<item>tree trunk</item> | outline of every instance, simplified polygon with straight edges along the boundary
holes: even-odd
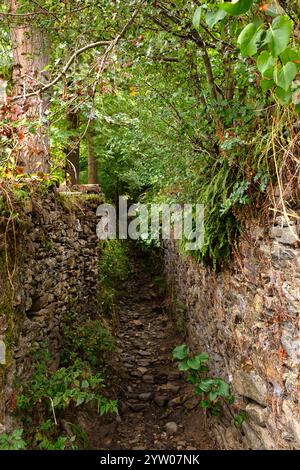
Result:
[[[44,95],[38,94],[30,97],[26,97],[27,94],[34,91],[48,80],[47,72],[43,71],[50,61],[50,40],[46,30],[32,25],[32,17],[31,19],[11,20],[11,38],[13,50],[13,94],[15,98],[21,96],[15,101],[19,108],[20,119],[27,121],[18,128],[18,143],[14,149],[13,155],[19,167],[23,167],[25,173],[49,172],[49,167],[50,148],[49,145],[49,126],[48,117],[49,99]],[[19,5],[19,0],[8,0],[9,7],[9,11],[14,14],[17,10]]]
[[[77,141],[77,136],[73,135],[69,139],[69,143],[66,149],[67,169],[68,177],[67,175],[67,180],[69,184],[74,185],[78,184],[79,180],[80,166],[80,145]],[[67,113],[67,129],[74,134],[78,131],[80,119],[79,113],[68,110]]]
[[[98,182],[98,172],[96,155],[95,154],[94,143],[93,139],[94,135],[92,130],[88,130],[87,137],[88,160],[88,184],[97,184]]]

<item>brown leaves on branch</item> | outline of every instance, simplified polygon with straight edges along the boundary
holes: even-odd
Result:
[[[263,3],[263,2],[259,4],[259,10],[265,12],[266,12],[270,5],[270,3]]]

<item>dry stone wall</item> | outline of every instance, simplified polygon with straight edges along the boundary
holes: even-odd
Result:
[[[15,210],[17,215],[14,229],[16,234],[15,241],[11,224],[9,235],[5,244],[5,223],[1,224],[0,243],[1,274],[0,281],[0,431],[11,428],[10,413],[14,406],[15,397],[21,384],[30,374],[33,360],[32,355],[33,351],[46,340],[50,348],[51,355],[54,359],[53,369],[58,365],[61,339],[61,328],[63,320],[71,312],[76,315],[87,315],[96,311],[97,303],[99,246],[96,234],[96,209],[101,201],[101,195],[65,195],[52,193],[45,195],[36,195],[25,198]],[[10,275],[7,270],[7,258],[9,262]]]
[[[227,409],[223,418],[210,418],[209,424],[224,449],[300,449],[300,376],[299,372],[300,354],[299,314],[300,310],[300,249],[295,237],[282,217],[278,217],[273,227],[267,230],[254,224],[248,227],[240,244],[239,252],[235,254],[230,266],[217,273],[185,256],[179,254],[176,244],[168,242],[165,248],[165,264],[168,281],[174,302],[185,306],[188,341],[195,351],[206,350],[210,355],[210,366],[212,371],[229,382],[237,399],[234,412],[245,410],[248,417],[239,430],[232,425],[232,418]],[[292,224],[292,230],[299,233],[299,225]]]

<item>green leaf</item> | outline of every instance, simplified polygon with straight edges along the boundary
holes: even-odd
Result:
[[[260,85],[262,89],[262,90],[264,93],[270,89],[275,85],[275,83],[273,79],[263,79],[260,81]]]
[[[295,107],[296,111],[300,117],[300,103],[298,104],[296,104]]]
[[[213,379],[206,379],[201,381],[198,387],[204,392],[207,393],[211,390],[211,386],[212,387],[214,382]]]
[[[209,354],[205,352],[203,352],[199,354],[194,357],[199,359],[199,361],[204,362],[208,361],[209,357]]]
[[[196,10],[193,17],[193,25],[195,29],[199,29],[199,27],[202,15],[203,9],[202,5],[201,7],[200,5]]]
[[[229,15],[236,16],[240,15],[245,13],[250,9],[254,2],[254,0],[239,0],[235,3],[228,3],[230,2],[219,4],[219,8],[227,12]]]
[[[192,371],[187,378],[187,381],[192,384],[195,385],[198,383],[198,378],[196,373],[194,372],[196,371]]]
[[[208,397],[210,401],[215,401],[219,396],[219,395],[218,391],[214,390],[213,390],[209,392]]]
[[[185,359],[189,353],[189,349],[187,345],[184,344],[176,347],[175,347],[172,354],[174,359],[181,360]]]
[[[270,80],[273,76],[274,67],[276,60],[268,51],[263,51],[258,57],[257,61],[257,65],[258,69],[264,78],[270,78]]]
[[[217,387],[216,391],[218,394],[219,395],[223,397],[228,397],[230,394],[230,388],[228,384],[229,383],[227,383],[221,379],[217,379],[216,382]]]
[[[218,9],[214,9],[206,14],[205,20],[208,26],[212,28],[212,27],[227,16],[227,14],[225,11]]]
[[[238,43],[240,46],[240,51],[243,56],[249,56],[251,57],[257,53],[258,47],[258,43],[260,39],[263,32],[261,28],[254,23],[250,23],[243,29],[238,38]]]
[[[83,380],[81,384],[81,387],[86,389],[89,388],[89,382],[87,380]]]
[[[217,416],[220,415],[221,411],[221,404],[222,403],[218,402],[212,407],[211,412],[213,416]]]
[[[281,105],[286,106],[290,104],[292,100],[292,94],[291,90],[289,90],[287,91],[279,87],[277,87],[275,93]]]
[[[286,48],[289,42],[292,29],[292,25],[291,21],[287,15],[281,15],[283,16],[276,17],[273,21],[271,26],[267,33],[265,43],[268,44],[272,55],[275,57],[279,56]]]
[[[290,87],[292,82],[296,76],[297,74],[297,66],[293,62],[289,62],[284,65],[285,66],[275,68],[273,75],[273,78],[275,82],[278,86],[286,91],[288,91]]]
[[[84,395],[80,394],[77,398],[76,402],[76,406],[79,406],[84,403],[85,399]]]
[[[179,363],[178,367],[179,371],[183,372],[189,370],[189,365],[188,367],[187,361],[183,361]]]
[[[245,420],[247,419],[247,415],[246,412],[242,411],[234,417],[234,424],[236,427],[240,427]]]
[[[199,404],[200,407],[204,409],[209,408],[210,406],[210,402],[207,400],[201,400]]]
[[[287,48],[280,54],[280,58],[283,64],[285,64],[288,62],[295,62],[300,63],[300,55],[299,51],[297,51],[291,48]]]
[[[194,370],[198,370],[201,366],[201,361],[196,357],[189,359],[187,362],[188,367]]]
[[[231,405],[233,405],[235,402],[235,397],[233,395],[229,395],[226,400],[227,403]]]
[[[276,4],[270,4],[265,12],[268,15],[274,17],[284,14],[284,10],[276,1]]]

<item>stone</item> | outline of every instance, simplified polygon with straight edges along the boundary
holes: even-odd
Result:
[[[167,422],[165,426],[166,433],[169,435],[173,435],[177,433],[178,429],[178,425],[174,422]]]
[[[242,423],[242,428],[244,432],[246,441],[248,444],[248,448],[252,450],[263,450],[263,446],[261,441],[259,437],[255,432],[249,425],[247,422],[243,422],[245,423]]]
[[[142,378],[142,379],[145,383],[152,384],[154,383],[154,377],[151,375],[144,375]]]
[[[141,373],[141,375],[147,374],[145,373],[149,370],[145,367],[137,367],[137,371]]]
[[[148,392],[144,393],[142,393],[138,395],[139,400],[145,401],[149,401],[152,395],[152,393],[150,392],[146,393]]]
[[[292,323],[284,323],[281,328],[282,333],[281,336],[281,342],[284,348],[287,353],[291,358],[295,364],[300,364],[300,338],[299,329],[295,327]]]
[[[224,437],[226,444],[227,447],[232,450],[236,450],[240,448],[239,437],[239,433],[236,427],[231,426],[233,427],[226,428],[226,430],[224,434]]]
[[[283,376],[283,378],[285,382],[285,386],[286,390],[290,396],[295,401],[297,401],[298,397],[298,371],[296,370],[294,371],[290,371],[286,372]]]
[[[271,436],[269,431],[267,429],[260,426],[252,422],[248,424],[256,434],[257,435],[258,435],[261,442],[264,450],[276,450],[277,446],[275,442]]]
[[[268,416],[268,412],[267,408],[259,406],[259,405],[253,403],[249,403],[246,407],[245,410],[250,419],[256,423],[257,424],[264,427],[266,426],[266,421]]]
[[[195,396],[190,397],[189,395],[185,400],[184,402],[184,406],[187,410],[191,410],[197,407],[198,405],[200,400],[199,397]]]
[[[142,350],[139,350],[138,353],[140,356],[149,356],[152,354],[148,351]]]
[[[185,447],[187,443],[185,442],[187,441],[182,440],[178,440],[177,443],[178,446]],[[179,439],[181,439],[180,437]]]
[[[267,405],[268,392],[267,385],[266,381],[253,370],[249,372],[242,370],[237,370],[233,377],[233,383],[236,393],[237,393],[245,397],[249,398],[262,405]]]
[[[133,411],[138,412],[143,411],[145,409],[146,405],[142,403],[131,403],[129,402],[128,404],[130,409]]]
[[[0,340],[0,365],[5,365],[6,363],[6,346],[3,340]]]
[[[158,384],[164,384],[166,383],[168,379],[167,374],[163,373],[161,373],[155,376],[155,383]]]
[[[142,377],[142,373],[136,370],[133,370],[128,373],[133,377],[137,377],[141,378]]]
[[[292,433],[296,442],[297,442],[298,446],[300,446],[300,415],[298,410],[297,407],[287,400],[284,400],[282,404],[282,408],[284,415],[285,424],[286,426]]]
[[[168,397],[167,397],[163,395],[155,394],[154,398],[154,402],[160,407],[164,407],[168,402]]]
[[[179,395],[178,397],[176,397],[169,401],[168,406],[173,407],[175,407],[180,405],[182,401],[182,399]]]
[[[170,381],[177,380],[181,378],[181,373],[178,371],[173,371],[168,374],[168,378]]]
[[[275,226],[270,230],[270,234],[271,238],[277,239],[278,241],[284,245],[293,245],[296,241],[297,243],[298,237],[295,228],[296,227],[292,227],[286,226],[288,227],[279,226]]]
[[[76,219],[74,225],[74,227],[75,231],[79,232],[83,232],[81,231],[83,230],[80,222],[79,219]]]
[[[166,383],[168,384],[164,384],[160,386],[159,385],[159,390],[165,391],[165,392],[177,394],[179,392],[180,388],[180,386],[175,385],[171,383]]]
[[[141,366],[145,367],[149,367],[154,361],[154,360],[143,359],[139,359],[139,361],[138,361]]]

